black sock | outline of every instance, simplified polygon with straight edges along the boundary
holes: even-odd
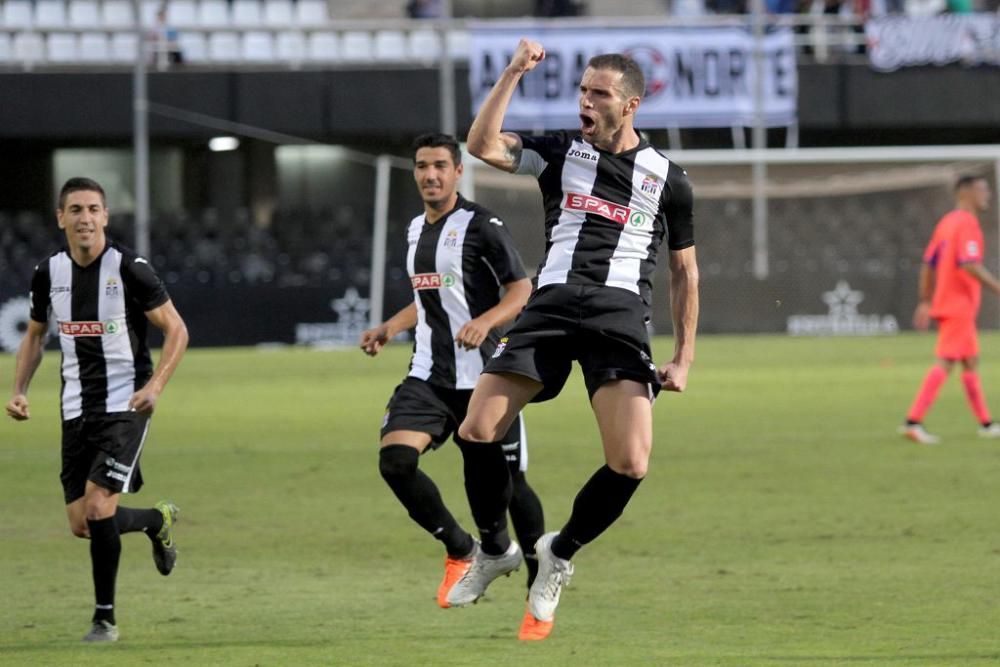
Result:
[[[567,523],[552,542],[552,551],[557,557],[569,559],[584,545],[592,541],[613,524],[622,513],[641,481],[615,472],[606,465],[594,474],[579,492],[574,502],[572,513]]]
[[[461,443],[460,447],[463,454],[466,491],[473,517],[479,531],[483,552],[489,555],[501,555],[510,547],[506,516],[512,493],[512,484],[505,457],[500,443]]]
[[[90,533],[90,547],[96,606],[93,621],[105,620],[115,624],[114,609],[115,587],[121,549],[120,535],[115,517],[108,517],[104,519],[93,520],[87,519]]]
[[[512,488],[512,494],[509,509],[512,524],[518,540],[522,548],[528,573],[527,585],[529,589],[537,574],[538,564],[535,554],[535,542],[544,534],[544,517],[542,505],[536,493],[528,483],[523,472],[519,470],[511,470]]]
[[[450,557],[460,558],[467,555],[473,550],[474,542],[472,537],[461,528],[445,506],[438,489],[432,480],[418,468],[420,452],[415,448],[405,445],[388,445],[380,448],[379,469],[383,478],[406,509],[412,519],[433,536],[444,544]]]
[[[157,509],[133,509],[119,506],[114,517],[120,534],[141,531],[154,538],[163,526],[163,514]]]

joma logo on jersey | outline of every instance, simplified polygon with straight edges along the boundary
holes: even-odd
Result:
[[[588,195],[576,193],[567,193],[563,207],[566,209],[582,211],[595,214],[622,225],[628,222],[632,212],[628,207]]]
[[[60,333],[71,336],[99,336],[105,334],[105,327],[104,323],[97,321],[70,321],[59,323]]]
[[[567,154],[568,157],[577,157],[596,162],[599,158],[598,155],[591,153],[575,149],[570,149]]]
[[[414,290],[439,289],[443,287],[450,287],[454,285],[455,281],[455,277],[450,274],[427,273],[423,274],[417,274],[411,277],[411,285]]]

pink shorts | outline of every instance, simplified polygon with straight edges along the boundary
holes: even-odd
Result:
[[[978,357],[979,351],[977,332],[975,320],[964,318],[942,318],[937,321],[939,330],[935,353],[938,358],[949,360],[955,360]]]

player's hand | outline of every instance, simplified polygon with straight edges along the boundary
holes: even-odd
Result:
[[[688,372],[688,366],[671,362],[664,365],[659,369],[658,374],[662,390],[678,392],[683,392],[686,387]]]
[[[456,342],[465,349],[469,350],[478,348],[488,336],[490,329],[488,325],[479,318],[476,318],[463,325],[455,337]]]
[[[378,354],[382,348],[388,341],[388,327],[384,324],[365,331],[361,334],[360,342],[360,346],[363,351],[370,356],[374,356]]]
[[[913,317],[913,325],[917,330],[924,331],[929,328],[931,319],[930,316],[930,304],[927,302],[920,302],[916,308]]]
[[[510,67],[521,73],[527,72],[535,68],[545,57],[545,51],[540,43],[526,38],[522,38],[519,43],[510,63]]]
[[[146,385],[134,393],[131,397],[128,405],[129,409],[143,414],[150,415],[153,413],[160,391],[153,383],[147,383]]]
[[[27,397],[23,394],[15,394],[6,405],[6,412],[8,416],[17,421],[23,421],[30,418],[29,403]]]

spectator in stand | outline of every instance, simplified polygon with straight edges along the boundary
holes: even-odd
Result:
[[[573,0],[536,0],[534,16],[539,17],[562,17],[582,15],[584,12],[580,2]]]
[[[408,0],[406,7],[407,14],[410,18],[419,19],[434,19],[443,17],[443,10],[441,0]]]
[[[179,64],[183,62],[183,56],[180,48],[178,31],[170,26],[167,21],[167,5],[164,1],[156,11],[156,25],[150,36],[153,47],[154,60],[159,69],[166,69],[169,64]]]

